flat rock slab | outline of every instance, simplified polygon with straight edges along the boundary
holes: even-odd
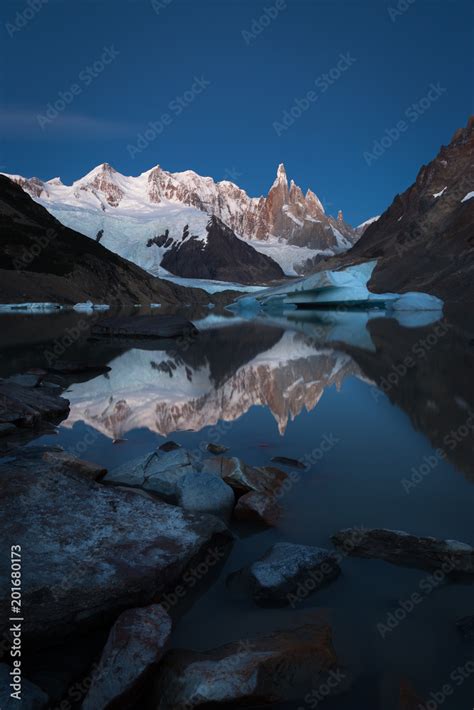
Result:
[[[144,684],[163,656],[171,634],[172,623],[167,613],[161,605],[155,604],[147,607],[127,610],[121,614],[113,626],[97,666],[92,676],[90,688],[82,706],[82,710],[103,710],[114,707],[128,707],[137,702]]]
[[[195,470],[190,454],[183,447],[165,447],[157,450],[114,469],[105,476],[104,482],[135,487],[154,493],[169,502],[176,503],[178,499],[178,483],[183,476]]]
[[[0,381],[0,424],[13,424],[17,427],[36,427],[43,421],[56,421],[66,416],[69,411],[69,401],[47,388],[37,387],[26,387],[12,382]]]
[[[239,458],[227,458],[222,456],[218,456],[214,458],[205,459],[202,464],[202,470],[210,473],[214,473],[218,475],[239,494],[255,491],[271,495],[277,494],[288,476],[286,473],[274,467],[251,467]]]
[[[54,364],[48,368],[49,372],[60,374],[84,374],[82,373],[102,374],[110,371],[111,367],[104,365],[97,365],[89,363],[72,361],[70,362],[57,360]]]
[[[228,485],[220,478],[212,473],[198,472],[194,471],[185,474],[179,481],[177,485],[178,499],[178,504],[187,510],[194,512],[200,512],[209,513],[217,516],[226,521],[228,521],[232,513],[235,503],[235,496],[232,488]]]
[[[210,547],[224,546],[230,542],[231,534],[223,523],[214,516],[192,514],[158,500],[152,500],[130,491],[105,486],[63,469],[60,476],[55,467],[40,459],[27,458],[0,464],[0,559],[9,560],[11,544],[20,545],[24,559],[22,584],[24,608],[28,609],[23,626],[23,638],[35,638],[39,644],[62,638],[71,631],[79,632],[97,623],[103,624],[125,609],[148,604],[174,586],[188,566]],[[8,564],[0,567],[0,636],[7,631],[10,605]]]
[[[304,596],[325,586],[340,574],[340,569],[333,553],[322,548],[288,543],[277,543],[270,548],[261,559],[251,565],[249,569],[249,575],[254,599],[260,604],[267,604],[286,605],[291,603],[293,595],[299,592],[300,585]]]
[[[207,652],[197,652],[182,650],[173,650],[166,654],[159,668],[153,706],[158,710],[189,710],[200,707],[222,707],[271,705],[298,697],[302,686],[316,688],[330,677],[337,675],[337,658],[332,643],[330,627],[309,624],[290,631],[280,631],[267,636],[229,644]]]
[[[270,459],[274,462],[291,468],[295,468],[304,470],[306,468],[304,464],[300,461],[296,459],[282,456],[277,456]]]
[[[276,502],[274,498],[268,494],[252,491],[241,496],[234,510],[234,518],[241,521],[248,521],[262,523],[269,526],[276,526],[282,512],[281,508]]]
[[[191,322],[180,316],[174,315],[145,315],[141,316],[126,316],[103,319],[94,325],[91,331],[92,336],[109,337],[146,338],[173,338],[185,335],[193,336],[197,334],[197,330]]]
[[[21,700],[16,699],[11,697],[11,693],[15,690],[9,686],[13,682],[10,674],[11,668],[5,664],[0,664],[0,706],[1,710],[17,710],[21,707],[21,710],[41,710],[49,705],[49,698],[41,689],[28,680],[22,677],[21,684]]]
[[[349,528],[340,531],[333,536],[332,540],[337,547],[344,547],[347,554],[360,557],[381,559],[394,564],[430,570],[436,570],[440,569],[448,576],[453,576],[467,574],[474,574],[474,548],[467,544],[453,540],[440,540],[433,537],[420,537],[403,532],[385,529],[372,529],[361,532],[359,528]]]

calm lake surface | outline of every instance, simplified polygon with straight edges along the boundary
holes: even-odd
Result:
[[[262,609],[227,581],[231,573],[254,561],[278,540],[332,548],[330,536],[345,526],[383,527],[474,544],[474,415],[474,341],[446,320],[417,327],[372,313],[339,314],[307,313],[250,322],[230,317],[193,318],[201,334],[186,342],[147,345],[93,342],[87,338],[90,323],[100,316],[75,314],[1,316],[2,340],[0,371],[2,376],[46,365],[49,357],[108,365],[112,370],[71,383],[65,394],[71,402],[70,416],[53,433],[41,436],[29,444],[54,444],[110,468],[143,455],[170,439],[193,451],[197,457],[207,458],[206,442],[222,444],[250,465],[268,465],[275,455],[311,461],[280,500],[284,512],[279,527],[263,530],[249,524],[231,524],[237,538],[228,557],[196,591],[189,594],[176,620],[172,642],[175,647],[209,649],[234,640],[247,640],[258,634],[297,626],[317,618],[327,619],[332,626],[337,654],[350,682],[347,690],[321,704],[325,708],[377,710],[419,707],[400,704],[400,684],[410,686],[426,703],[447,684],[453,689],[440,704],[425,706],[472,710],[474,700],[474,641],[462,638],[455,621],[474,614],[474,588],[471,584],[436,581],[428,572],[352,557],[342,559],[340,578],[289,608]],[[32,656],[30,678],[43,677],[45,661]],[[414,592],[423,598],[410,612],[405,609]],[[281,708],[316,707],[300,700]],[[67,656],[81,655],[80,645]],[[73,328],[79,339],[67,338]]]

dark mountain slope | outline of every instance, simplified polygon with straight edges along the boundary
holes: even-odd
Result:
[[[392,204],[375,223],[369,226],[357,244],[346,254],[317,265],[306,262],[304,269],[305,273],[326,268],[334,268],[377,258],[378,263],[368,287],[375,292],[423,291],[437,295],[447,301],[459,301],[474,300],[474,195],[468,197],[474,190],[474,117],[471,117],[466,128],[457,130],[449,145],[443,146],[435,159],[420,169],[415,183],[402,194],[396,196]]]
[[[103,303],[150,303],[179,304],[185,302],[206,302],[210,299],[206,293],[197,289],[185,289],[152,277],[143,270],[83,235],[65,227],[17,185],[7,178],[0,175],[0,302],[7,303],[30,302],[44,302],[75,303],[90,300]]]
[[[174,245],[168,250],[162,260],[161,265],[172,273],[183,277],[211,279],[226,281],[235,281],[246,284],[264,283],[276,279],[283,278],[284,274],[280,266],[271,258],[257,251],[253,247],[237,237],[232,230],[228,227],[218,218],[213,216],[207,226],[207,239],[185,235],[181,241],[175,241]]]

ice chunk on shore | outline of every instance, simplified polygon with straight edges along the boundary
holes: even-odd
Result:
[[[400,311],[442,311],[443,307],[443,301],[435,296],[422,292],[408,292],[403,294],[391,302],[390,307],[391,310]]]
[[[18,312],[16,311],[34,313],[46,313],[63,309],[63,305],[56,303],[16,303],[12,304],[0,304],[0,312]]]

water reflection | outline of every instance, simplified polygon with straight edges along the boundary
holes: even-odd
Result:
[[[181,347],[174,345],[154,350],[134,349],[110,355],[111,372],[87,382],[74,384],[68,394],[71,401],[71,413],[65,427],[82,420],[112,439],[122,438],[133,429],[144,427],[163,436],[179,431],[199,431],[220,421],[235,421],[255,406],[266,407],[271,413],[282,436],[288,423],[302,412],[314,410],[326,389],[334,385],[339,388],[346,377],[353,376],[372,384],[373,406],[386,397],[409,416],[414,428],[428,437],[432,445],[468,476],[473,476],[474,347],[470,336],[446,320],[423,327],[407,327],[393,319],[363,314],[297,313],[286,319],[269,319],[259,322],[229,322],[225,328],[216,319],[200,322],[201,333],[196,340]]]
[[[74,384],[68,393],[71,403],[71,414],[64,426],[72,426],[75,422],[84,421],[113,439],[123,438],[131,429],[144,427],[164,436],[177,431],[197,431],[221,421],[235,421],[255,405],[267,407],[276,421],[280,434],[284,434],[289,420],[295,418],[303,409],[313,410],[326,388],[335,385],[339,387],[346,376],[359,374],[359,368],[348,354],[318,345],[315,339],[298,332],[253,324],[244,324],[205,332],[188,347],[153,351],[133,349],[118,356],[110,362],[111,372],[86,383]]]

